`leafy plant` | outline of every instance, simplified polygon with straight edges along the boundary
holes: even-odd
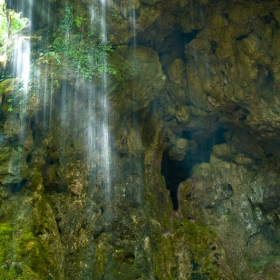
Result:
[[[28,18],[23,18],[21,17],[21,13],[17,13],[13,10],[9,9],[6,8],[6,4],[2,1],[0,0],[0,46],[3,46],[7,41],[9,37],[10,36],[27,26],[28,22]]]
[[[74,19],[75,24],[77,27],[81,27],[84,21],[86,21],[86,19],[84,17],[80,16]]]
[[[13,107],[12,101],[13,103],[16,103],[14,102],[13,101],[15,100],[11,98],[6,101],[9,103],[10,103],[10,105],[8,109],[8,112],[12,112],[14,109]],[[27,99],[20,99],[18,103],[19,106],[23,105],[26,100]],[[20,89],[19,90],[20,92]]]
[[[23,148],[19,146],[17,147],[17,151],[21,153],[23,150]]]
[[[111,12],[112,17],[118,17],[119,16],[118,12],[114,9],[112,9]]]
[[[45,55],[57,57],[55,54],[61,53],[65,58],[69,60],[70,65],[80,77],[91,79],[95,76],[99,76],[103,73],[107,73],[115,75],[118,72],[107,64],[107,60],[110,52],[113,51],[113,47],[110,45],[102,43],[102,40],[90,32],[82,32],[78,28],[82,28],[87,19],[80,15],[75,17],[71,6],[66,7],[64,18],[61,21],[58,34],[55,39],[51,47],[52,47],[53,51],[45,53],[47,54]],[[57,63],[60,64],[60,60],[57,58]]]
[[[62,32],[67,32],[71,30],[73,28],[74,24],[74,19],[71,6],[67,6],[65,10],[64,17],[61,22],[60,29],[61,27]]]
[[[12,112],[13,111],[13,107],[11,103],[12,103],[13,99],[8,99],[7,102],[11,104],[10,105],[8,109],[8,112]]]
[[[60,65],[61,63],[60,59],[58,57],[56,52],[52,51],[48,52],[49,51],[45,52],[45,56],[47,56],[55,58],[57,64]]]
[[[19,105],[22,105],[25,101],[25,99],[23,99],[19,101]]]

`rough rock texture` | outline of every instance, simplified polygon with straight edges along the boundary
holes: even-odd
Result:
[[[78,1],[54,0],[37,2],[31,7],[29,1],[7,1],[7,5],[31,18],[31,27],[10,39],[15,45],[22,34],[30,48],[31,64],[28,83],[19,75],[15,61],[21,61],[12,50],[13,44],[7,49],[7,62],[0,72],[12,77],[0,83],[1,99],[0,134],[0,279],[87,279],[126,280],[242,279],[279,279],[280,165],[279,139],[280,77],[279,67],[280,51],[280,18],[278,1],[156,1],[148,0]]]

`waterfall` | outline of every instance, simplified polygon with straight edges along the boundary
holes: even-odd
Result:
[[[163,86],[165,78],[161,71],[156,52],[143,46],[137,46],[137,2],[130,4],[120,1],[99,0],[80,3],[48,1],[36,1],[13,2],[10,6],[29,20],[29,25],[12,36],[17,39],[11,42],[13,54],[9,59],[7,69],[12,69],[12,79],[4,82],[14,88],[3,97],[5,119],[4,131],[9,142],[5,143],[10,146],[18,162],[11,161],[9,166],[21,168],[11,185],[14,191],[11,195],[19,205],[20,215],[15,214],[16,226],[11,228],[11,232],[24,232],[24,237],[28,236],[26,243],[34,244],[34,251],[41,252],[35,245],[42,244],[50,250],[50,254],[57,255],[58,264],[42,254],[42,267],[50,269],[45,274],[60,280],[62,275],[68,279],[94,279],[98,266],[103,265],[107,274],[113,274],[110,263],[103,263],[99,258],[103,237],[110,251],[101,253],[110,258],[123,244],[110,244],[109,238],[115,234],[125,234],[128,222],[135,225],[127,254],[130,264],[136,257],[134,251],[138,251],[151,257],[149,232],[141,230],[149,224],[143,224],[146,214],[143,201],[144,185],[144,149],[141,136],[140,109],[145,110]],[[127,32],[119,43],[112,30],[112,19],[126,24]],[[145,82],[140,73],[142,65],[158,81],[154,84],[151,78],[144,87]],[[21,242],[21,236],[13,235],[13,246]],[[132,207],[136,214],[124,213],[126,207]],[[33,263],[31,269],[40,270]],[[20,255],[18,262],[25,264]],[[5,109],[11,102],[11,110]],[[9,257],[13,258],[15,253],[10,253]],[[121,73],[116,76],[116,68]],[[114,46],[110,40],[116,40]],[[130,86],[125,84],[130,79]],[[54,240],[46,240],[51,236]]]
[[[110,67],[107,61],[107,52],[110,47],[107,38],[107,26],[106,17],[108,4],[106,0],[93,1],[82,16],[73,9],[71,2],[67,1],[60,11],[61,16],[59,22],[52,22],[53,18],[50,14],[52,3],[36,3],[31,0],[26,1],[20,1],[17,5],[10,3],[11,7],[23,12],[22,16],[28,18],[28,24],[24,29],[13,35],[13,41],[8,38],[13,50],[11,61],[12,76],[15,80],[15,84],[21,85],[19,102],[17,96],[12,98],[8,116],[12,121],[15,115],[20,125],[20,131],[18,145],[19,153],[25,154],[29,134],[32,128],[34,145],[32,153],[45,153],[43,161],[39,164],[33,163],[31,153],[28,158],[31,165],[44,171],[42,181],[45,187],[39,190],[51,194],[55,192],[64,192],[68,189],[70,194],[81,195],[83,191],[89,198],[82,210],[93,216],[92,197],[95,191],[94,186],[98,182],[103,187],[104,199],[103,203],[108,209],[104,224],[110,225],[111,184],[110,167],[112,161],[110,147],[111,137],[109,127],[109,114],[112,118],[113,112],[108,101],[108,83]],[[73,170],[77,173],[87,173],[88,182],[80,183],[79,177],[72,179],[67,173],[77,156],[77,150],[81,153],[81,166]],[[33,13],[37,5],[44,7],[40,11],[42,17],[50,30],[56,33],[56,38],[52,37],[50,32],[43,30],[35,36],[36,30],[41,30],[40,22],[35,22],[39,15]],[[82,274],[91,275],[89,266]],[[26,216],[30,208],[20,209]],[[45,141],[43,145],[46,150],[41,150],[41,138]],[[63,183],[61,171],[66,173],[62,175],[68,181]],[[87,30],[79,33],[77,31],[80,27]],[[92,256],[89,252],[88,264],[91,260]],[[86,247],[88,252],[93,250]],[[36,189],[38,186],[30,186]]]
[[[13,68],[14,72],[14,76],[22,75],[23,86],[24,94],[26,95],[27,94],[28,86],[30,79],[30,57],[31,53],[30,44],[31,44],[30,39],[32,27],[32,22],[30,19],[27,26],[24,29],[24,34],[23,36],[20,32],[18,37],[16,34],[16,36],[14,46],[13,61],[14,63]],[[29,8],[28,9],[28,13],[26,14],[26,18],[31,19],[32,17],[32,12],[33,0],[28,0],[28,3],[26,4]],[[19,10],[23,10],[24,7],[22,2],[20,2],[19,5]],[[10,25],[11,23],[12,22],[8,23]]]
[[[100,64],[98,66],[99,84],[95,84],[96,79],[86,83],[85,86],[87,93],[87,98],[88,102],[87,106],[86,119],[87,124],[85,142],[87,153],[87,163],[90,176],[89,183],[89,194],[94,192],[93,186],[102,177],[102,184],[104,195],[104,204],[106,209],[105,224],[109,226],[111,217],[111,173],[110,166],[112,161],[111,156],[111,137],[109,127],[109,115],[113,114],[108,101],[108,65],[106,53],[102,53],[97,59],[99,60],[92,63]],[[97,33],[99,42],[99,48],[106,49],[108,45],[106,18],[107,6],[108,4],[106,0],[100,0],[99,2],[93,3],[89,6],[90,24],[90,31],[92,34]],[[96,53],[94,49],[92,53]]]
[[[107,194],[108,199],[110,204],[111,187],[110,182],[110,151],[109,144],[110,138],[108,126],[108,122],[109,106],[107,96],[107,71],[106,73],[107,65],[107,58],[105,55],[102,59],[103,67],[104,69],[102,73],[102,86],[100,91],[101,97],[102,110],[103,114],[101,128],[101,138],[103,143],[102,148],[102,158],[105,168],[105,186]],[[106,16],[106,10],[107,0],[101,0],[100,15],[100,32],[103,46],[107,47],[107,37]]]

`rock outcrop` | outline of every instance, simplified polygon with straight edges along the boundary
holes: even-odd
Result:
[[[0,133],[0,279],[130,279],[179,279],[279,279],[279,248],[280,182],[279,178],[280,104],[279,94],[280,86],[279,60],[280,56],[280,18],[278,1],[154,1],[149,0],[77,1],[54,0],[48,2],[42,1],[30,6],[30,1],[7,1],[7,6],[31,18],[31,27],[12,37],[10,45],[5,49],[7,60],[1,67],[2,76],[10,78],[0,82],[1,100]],[[23,61],[13,49],[22,35],[30,50],[28,74],[19,75],[17,65]]]

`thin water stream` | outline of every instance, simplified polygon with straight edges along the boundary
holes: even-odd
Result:
[[[4,1],[0,0],[0,32],[0,64],[1,74],[0,92],[0,279],[80,279],[84,280],[167,279],[261,279],[279,278],[278,260],[279,222],[279,126],[277,93],[280,80],[275,62],[279,56],[279,17],[277,1],[239,1],[212,3],[208,1],[96,0],[4,0],[12,10],[5,10]]]
[[[78,35],[75,29],[86,21],[88,23],[87,18],[78,17],[73,9],[71,3],[67,1],[60,11],[62,17],[57,26],[53,23],[49,14],[50,4],[45,7],[47,11],[41,11],[46,19],[46,25],[55,29],[62,41],[54,41],[53,37],[45,34],[40,38],[35,49],[31,45],[37,38],[33,37],[34,27],[32,20],[36,1],[29,0],[28,3],[19,3],[17,7],[18,11],[24,11],[24,16],[30,19],[23,31],[18,33],[13,48],[12,69],[13,77],[18,79],[22,85],[21,93],[22,107],[15,103],[14,107],[19,113],[21,130],[18,148],[21,153],[29,140],[34,142],[32,153],[45,154],[43,166],[43,180],[40,192],[51,193],[62,193],[68,191],[73,195],[84,195],[88,197],[83,206],[81,213],[87,213],[87,220],[93,215],[96,207],[92,200],[93,195],[96,191],[96,185],[103,188],[100,192],[104,193],[103,208],[107,208],[107,214],[104,218],[105,225],[110,225],[111,209],[111,141],[112,143],[109,127],[109,113],[112,118],[114,113],[108,102],[108,66],[106,50],[108,45],[106,16],[108,7],[107,0],[97,1],[89,5],[87,13],[91,22],[85,26],[86,32]],[[90,263],[93,257],[93,242],[88,248],[84,248],[85,254],[84,264],[81,264],[80,275],[86,280],[92,273]],[[80,182],[77,174],[83,174],[87,172],[87,182]],[[29,132],[24,130],[30,125],[32,130],[33,140],[26,138]],[[25,215],[33,209],[20,207],[20,211]],[[85,76],[83,69],[93,69],[90,77]],[[83,49],[83,40],[90,46],[89,51]],[[45,141],[45,152],[41,147],[41,138]],[[78,159],[80,166],[72,167]],[[31,165],[33,158],[30,152],[29,161]],[[62,178],[75,183],[66,183]],[[67,174],[69,169],[73,170],[72,174]],[[32,188],[39,190],[38,185]],[[89,227],[95,227],[92,223]],[[35,113],[29,114],[30,110]],[[77,43],[77,38],[81,41]],[[32,110],[31,106],[35,106]]]

